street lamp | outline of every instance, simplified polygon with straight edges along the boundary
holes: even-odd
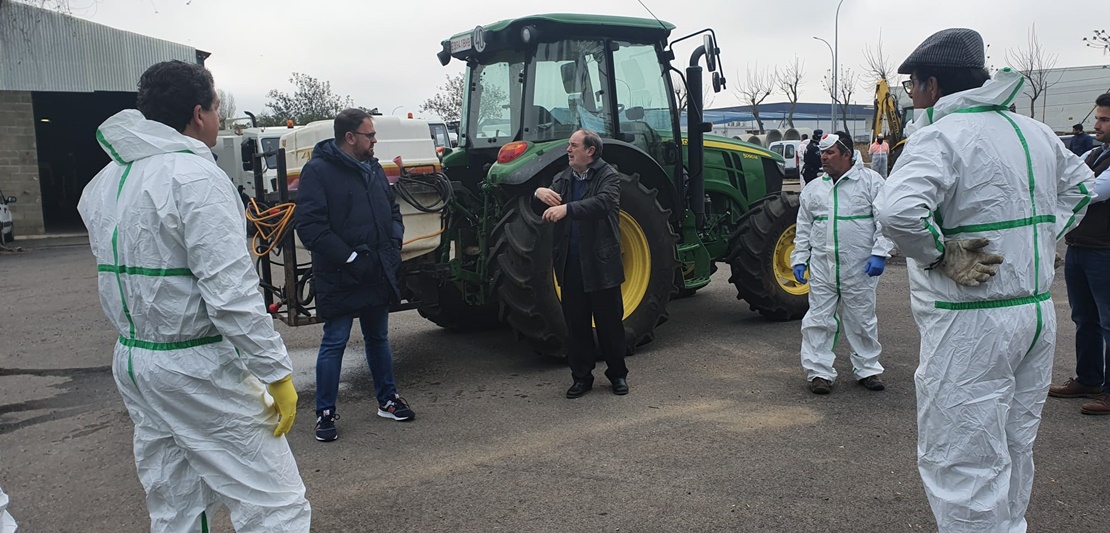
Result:
[[[829,48],[831,58],[833,62],[834,70],[833,78],[834,80],[833,84],[832,99],[830,102],[830,119],[835,121],[835,63],[836,61],[834,52],[832,46],[827,40],[814,36],[813,38],[822,42]],[[829,131],[831,134],[835,129],[835,123],[833,123],[833,127]]]
[[[400,106],[395,107],[391,113],[391,115],[395,115],[397,110],[398,110],[404,107],[403,105],[398,105]]]
[[[834,20],[834,61],[833,84],[833,98],[834,102],[838,102],[838,89],[837,85],[838,65],[838,21],[840,8],[844,0],[839,1]],[[836,129],[836,119],[835,112],[832,121],[832,128],[834,132]]]

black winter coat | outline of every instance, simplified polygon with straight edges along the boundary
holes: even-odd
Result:
[[[324,319],[355,314],[368,307],[387,305],[400,300],[398,273],[401,261],[400,251],[404,230],[401,214],[393,191],[377,158],[361,164],[341,151],[332,140],[324,140],[315,146],[311,160],[303,167],[298,189],[294,220],[297,233],[305,247],[311,251],[318,315]],[[346,262],[353,252],[359,253],[354,262]]]
[[[619,286],[625,279],[620,247],[620,239],[618,223],[620,206],[620,178],[616,170],[602,159],[597,159],[589,168],[581,201],[572,202],[572,184],[574,177],[570,168],[556,176],[551,187],[568,205],[568,215],[557,223],[554,229],[554,266],[557,278],[563,281],[565,271],[572,220],[578,222],[580,259],[584,288],[588,293]],[[536,200],[534,203],[539,211],[547,206]]]

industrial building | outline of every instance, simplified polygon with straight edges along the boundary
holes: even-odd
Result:
[[[1035,109],[1033,116],[1049,125],[1056,133],[1070,133],[1073,124],[1082,123],[1088,132],[1092,131],[1094,120],[1094,100],[1099,95],[1110,92],[1110,65],[1055,68],[1047,71],[1046,80],[1048,87],[1031,107],[1027,89],[1015,101],[1017,112],[1027,116]]]
[[[9,1],[0,3],[0,192],[18,198],[11,208],[17,236],[85,231],[75,207],[84,187],[109,160],[95,139],[96,128],[113,113],[135,106],[137,80],[151,64],[174,59],[202,64],[209,54],[188,46],[123,31],[45,9]]]

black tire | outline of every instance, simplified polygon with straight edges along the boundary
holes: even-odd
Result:
[[[523,340],[542,355],[564,358],[567,332],[555,283],[553,267],[552,225],[543,222],[541,216],[533,210],[531,196],[523,196],[510,203],[494,231],[494,282],[501,306],[501,317],[517,334],[518,339]],[[676,254],[677,236],[669,224],[669,213],[656,201],[657,191],[647,189],[640,183],[638,175],[621,175],[622,253],[626,258],[626,283],[622,286],[626,299],[626,310],[630,304],[628,299],[634,284],[627,261],[637,253],[627,252],[631,246],[648,253],[650,259],[645,271],[640,271],[638,287],[644,289],[638,305],[625,315],[624,323],[628,352],[653,340],[655,327],[667,318],[667,304],[676,292],[674,281],[679,265]],[[638,227],[642,240],[625,235],[625,225],[633,220]]]
[[[458,287],[452,282],[439,282],[428,277],[408,275],[405,278],[405,284],[411,295],[410,300],[418,306],[417,311],[423,317],[443,328],[461,331],[475,331],[495,329],[503,326],[498,315],[497,305],[478,306],[467,303]]]
[[[799,206],[799,193],[784,191],[759,200],[740,218],[738,230],[731,236],[729,262],[733,271],[729,281],[737,287],[737,299],[747,300],[751,309],[770,319],[781,320],[800,319],[808,310],[808,286],[795,283],[792,274],[786,275],[791,269],[789,262],[789,251],[793,249],[792,235],[795,227]]]

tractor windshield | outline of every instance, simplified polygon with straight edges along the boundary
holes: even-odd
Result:
[[[523,59],[521,55],[516,53],[505,53],[493,58],[490,62],[473,66],[470,72],[469,89],[464,107],[468,112],[465,128],[461,133],[473,148],[499,147],[515,139],[520,129],[519,113],[513,113],[514,109],[519,110],[521,106]]]

